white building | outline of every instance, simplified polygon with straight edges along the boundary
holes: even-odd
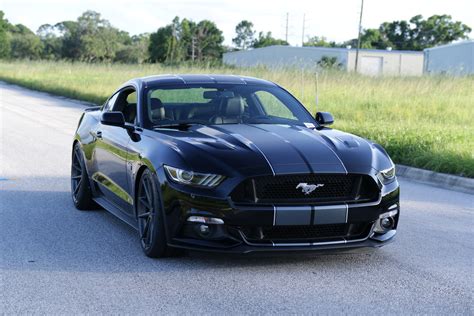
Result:
[[[474,74],[474,39],[462,42],[440,46],[424,50],[424,65],[425,73],[434,74],[466,75],[470,74]]]
[[[270,46],[266,47],[243,51],[229,52],[224,54],[223,61],[226,64],[242,67],[265,66],[269,68],[316,68],[318,63],[324,56],[329,57],[336,57],[342,68],[348,71],[355,71],[356,49],[315,47]],[[411,76],[418,76],[423,74],[423,52],[406,51],[359,49],[359,61],[358,72],[368,75]]]

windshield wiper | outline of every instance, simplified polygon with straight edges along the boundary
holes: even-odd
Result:
[[[195,125],[202,125],[202,124],[194,122],[177,122],[175,123],[165,124],[161,125],[157,125],[152,128],[156,129],[160,128],[167,129],[175,129],[183,131],[190,129],[188,128]]]

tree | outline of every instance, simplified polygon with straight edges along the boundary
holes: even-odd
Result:
[[[46,59],[60,59],[61,57],[62,43],[62,39],[57,35],[58,31],[55,27],[49,24],[44,24],[39,27],[37,31],[37,35],[38,35],[43,44],[43,49],[41,54],[41,58]]]
[[[271,32],[267,32],[265,35],[263,32],[260,32],[258,37],[254,42],[253,44],[253,48],[258,48],[276,45],[290,45],[287,41],[280,39],[273,38]]]
[[[201,21],[198,23],[185,19],[180,22],[178,17],[175,17],[171,24],[160,28],[154,33],[150,34],[149,50],[150,60],[154,62],[162,62],[173,63],[193,59],[193,55],[199,61],[218,58],[222,56],[223,48],[222,43],[224,39],[222,33],[213,22],[206,20]]]
[[[196,25],[196,29],[194,33],[196,41],[196,57],[199,62],[205,59],[213,59],[220,58],[223,52],[223,48],[222,44],[224,40],[222,33],[222,31],[218,29],[214,22],[207,20],[202,20]]]
[[[79,24],[75,21],[64,21],[59,23],[54,26],[60,34],[61,40],[61,57],[64,58],[74,60],[80,60],[82,52],[81,33],[79,29]]]
[[[246,20],[242,20],[235,28],[235,31],[237,35],[236,37],[232,39],[233,43],[235,44],[237,48],[245,50],[252,46],[254,39],[255,32],[253,29],[253,23]]]
[[[11,58],[30,59],[39,59],[43,50],[43,46],[41,41],[38,36],[32,33],[30,34],[16,34],[12,34],[11,41]]]
[[[183,55],[185,60],[194,60],[196,56],[196,35],[195,37],[196,24],[195,22],[187,19],[182,19],[180,27],[180,46],[183,51]]]
[[[467,39],[468,35],[471,31],[470,27],[458,21],[453,21],[450,15],[434,15],[425,20],[421,15],[416,15],[408,21],[403,20],[399,21],[385,22],[380,25],[378,29],[365,29],[362,34],[361,39],[361,48],[369,48],[384,49],[391,47],[400,50],[422,50],[426,48],[449,43],[461,39]],[[357,40],[354,39],[344,43],[356,46]]]
[[[135,35],[130,38],[130,42],[126,42],[116,53],[114,61],[124,63],[143,63],[149,59],[148,51],[149,43],[149,34],[145,33],[139,35]]]
[[[342,69],[343,65],[342,63],[338,62],[338,58],[337,57],[323,56],[322,57],[317,63],[317,64],[320,68],[327,69]]]
[[[378,32],[380,35],[380,42],[390,43],[389,45],[394,48],[401,50],[413,50],[413,44],[411,35],[412,32],[410,23],[402,20],[402,21],[385,22],[380,25]],[[377,45],[375,48],[384,49],[383,45]],[[378,30],[372,30],[375,34]],[[370,30],[366,30],[366,32]]]
[[[101,61],[113,61],[116,53],[122,45],[131,42],[130,37],[127,32],[120,31],[110,25],[109,21],[102,19],[99,13],[92,11],[86,11],[75,21],[64,21],[57,24],[54,27],[55,32],[59,33],[62,42],[61,49],[61,57],[74,60],[81,60],[90,62]]]
[[[150,35],[150,41],[148,49],[151,62],[166,62],[168,55],[167,55],[169,48],[170,42],[173,35],[172,26],[168,25],[164,27],[161,27],[155,32]]]
[[[325,47],[338,47],[338,45],[333,41],[329,42],[326,37],[322,36],[323,37],[314,36],[310,38],[302,45],[305,46]]]
[[[9,25],[8,19],[4,19],[4,12],[0,10],[0,58],[6,58],[10,57],[10,37],[8,33]]]
[[[113,60],[119,45],[121,35],[123,36],[117,29],[113,28],[107,20],[101,18],[101,14],[93,11],[85,11],[78,19],[78,30],[80,33],[80,42],[81,50],[80,59],[87,61],[102,61]]]
[[[41,40],[29,29],[25,26],[21,24],[12,25],[8,23],[7,27],[8,29],[10,40],[10,55],[12,58],[31,59],[36,59],[40,58],[43,47]]]
[[[452,21],[452,17],[449,15],[434,15],[423,21],[422,15],[418,15],[409,20],[414,27],[411,32],[412,49],[421,50],[426,48],[449,43],[461,39],[469,39],[468,34],[473,30],[468,26],[459,21]]]
[[[29,28],[22,24],[15,24],[17,25],[8,24],[8,30],[11,34],[26,35],[30,35],[34,34]]]

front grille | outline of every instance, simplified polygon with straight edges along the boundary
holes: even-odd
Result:
[[[351,174],[297,174],[295,175],[285,175],[257,177],[243,181],[232,193],[231,196],[234,202],[251,203],[299,203],[297,202],[319,204],[350,202],[363,202],[378,199],[379,190],[375,182],[370,176]],[[319,185],[312,193],[305,194],[300,184],[304,183],[311,185]]]
[[[338,239],[339,238],[354,239],[366,236],[371,224],[367,223],[345,224],[306,225],[288,226],[271,226],[257,227],[249,226],[240,228],[246,239],[247,239],[253,242],[263,242],[268,241],[279,242],[306,242]]]

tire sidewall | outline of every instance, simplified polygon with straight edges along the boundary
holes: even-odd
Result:
[[[161,191],[156,177],[149,169],[145,169],[142,174],[140,178],[139,186],[142,187],[142,180],[145,176],[149,178],[152,185],[154,205],[153,206],[155,214],[153,217],[153,226],[151,242],[149,247],[146,249],[140,239],[140,244],[144,252],[147,256],[155,258],[165,256],[167,249],[167,242],[164,219],[163,212],[163,208],[161,196]],[[138,222],[138,209],[136,209],[137,219]],[[139,238],[141,233],[139,228]]]
[[[80,158],[79,162],[82,170],[82,180],[79,187],[78,193],[75,199],[73,195],[73,191],[72,180],[71,181],[71,197],[74,204],[77,209],[82,210],[92,208],[93,204],[92,203],[92,197],[90,188],[89,183],[89,179],[87,171],[85,165],[83,154],[80,144],[76,143],[73,148],[71,164],[71,174],[72,176],[73,164],[73,160],[75,157],[75,152],[77,151]]]

